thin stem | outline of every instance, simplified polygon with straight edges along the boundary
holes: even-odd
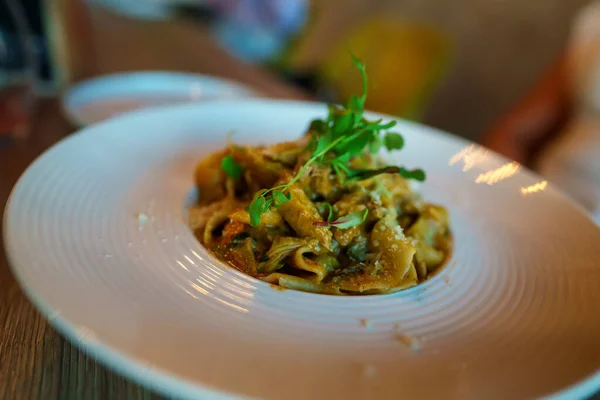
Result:
[[[310,165],[319,158],[324,155],[328,152],[334,147],[345,139],[348,139],[342,136],[335,140],[322,150],[318,153],[312,156],[303,166],[295,177],[286,185],[288,190],[294,183],[296,183]],[[355,135],[351,136],[352,137]]]
[[[363,90],[362,99],[363,105],[366,101],[367,95],[367,78],[366,69],[363,67],[361,70],[361,72],[363,76],[362,82],[363,84]]]

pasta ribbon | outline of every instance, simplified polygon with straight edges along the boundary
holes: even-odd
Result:
[[[444,207],[424,202],[401,174],[368,175],[364,180],[343,180],[343,170],[348,168],[371,171],[385,167],[385,163],[378,157],[366,152],[347,158],[347,164],[333,168],[317,161],[306,165],[318,144],[307,135],[298,140],[265,147],[254,147],[233,145],[202,160],[196,168],[195,179],[200,195],[199,203],[189,208],[189,225],[201,243],[220,259],[243,272],[279,288],[333,295],[363,295],[392,293],[412,287],[427,279],[444,264],[450,255],[452,246],[448,212]],[[257,210],[261,213],[258,222],[250,217]],[[266,194],[256,203],[257,194]],[[346,148],[353,149],[350,141]]]

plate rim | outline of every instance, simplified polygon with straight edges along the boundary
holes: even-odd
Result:
[[[198,383],[160,368],[150,367],[140,359],[127,352],[116,349],[97,340],[85,341],[78,338],[77,326],[65,318],[44,299],[34,293],[21,274],[23,269],[13,256],[12,242],[9,238],[10,214],[14,206],[13,197],[27,175],[34,165],[40,162],[50,153],[74,139],[107,125],[117,123],[122,119],[144,118],[144,114],[151,114],[157,111],[167,112],[177,109],[204,107],[213,101],[198,103],[186,103],[140,109],[125,113],[92,125],[86,126],[67,136],[45,150],[32,161],[18,179],[11,190],[3,212],[3,235],[7,261],[15,279],[28,299],[51,325],[74,345],[107,368],[131,380],[135,383],[165,395],[173,395],[174,392],[185,398],[194,398],[198,396],[214,399],[232,399],[249,398],[217,389],[203,383]],[[590,375],[558,391],[542,396],[542,399],[552,400],[590,397],[600,390],[600,367]],[[490,152],[494,157],[507,162],[511,160],[474,142],[431,126],[380,113],[367,111],[369,115],[398,121],[422,130],[427,130],[437,137],[459,142],[465,145],[475,145]],[[321,106],[326,109],[326,103],[299,100],[249,99],[240,98],[217,101],[225,106],[262,103],[266,106],[284,103],[288,106]],[[593,225],[600,229],[589,214],[567,194],[549,182],[548,188],[552,190],[553,194],[560,197]],[[522,164],[520,173],[535,178],[544,178]]]

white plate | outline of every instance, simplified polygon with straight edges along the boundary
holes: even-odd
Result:
[[[99,77],[78,84],[68,90],[63,97],[63,109],[72,122],[79,126],[84,126],[99,122],[114,116],[127,112],[144,108],[199,101],[227,100],[257,96],[257,92],[241,84],[215,77],[204,75],[173,72],[151,71],[113,74]]]
[[[7,250],[14,272],[30,297],[58,330],[116,371],[166,394],[190,398],[223,398],[234,396],[273,399],[361,399],[374,398],[517,399],[541,396],[562,390],[557,397],[574,398],[588,395],[598,388],[600,359],[600,229],[568,200],[530,172],[466,142],[416,124],[400,122],[398,129],[405,135],[407,146],[397,157],[403,165],[426,168],[430,177],[423,187],[426,198],[449,207],[456,246],[451,261],[433,280],[399,294],[361,297],[340,297],[276,290],[221,263],[200,246],[184,223],[184,206],[192,189],[192,175],[196,161],[225,144],[226,134],[235,129],[235,142],[255,144],[293,139],[304,131],[309,120],[326,112],[324,104],[256,100],[185,105],[163,109],[144,110],[95,125],[59,143],[35,162],[20,179],[9,200],[4,228]]]

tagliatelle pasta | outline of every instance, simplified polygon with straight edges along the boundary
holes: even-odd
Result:
[[[345,108],[331,106],[328,119],[312,121],[307,133],[296,141],[256,147],[229,144],[227,148],[204,159],[197,165],[195,179],[199,192],[199,202],[189,209],[189,223],[200,242],[217,257],[246,274],[280,287],[324,294],[375,294],[390,293],[414,286],[430,277],[448,258],[452,247],[448,212],[444,207],[424,202],[408,183],[410,179],[425,180],[425,172],[384,164],[378,150],[384,146],[389,150],[400,150],[404,140],[399,134],[387,131],[395,122],[370,121],[364,118],[362,109],[366,95],[352,98]],[[364,66],[355,60],[365,81]]]
[[[247,209],[256,191],[289,179],[301,159],[306,157],[306,137],[297,141],[266,147],[243,147],[234,145],[201,161],[197,166],[196,180],[201,201],[189,209],[189,223],[199,240],[220,259],[249,275],[286,288],[329,294],[365,294],[388,293],[411,287],[424,280],[443,264],[450,252],[452,243],[447,210],[441,206],[425,203],[411,190],[408,180],[396,174],[383,174],[358,182],[343,183],[328,167],[311,166],[290,189],[291,200],[263,214],[258,226],[251,226]],[[327,224],[327,220],[338,220],[352,213],[367,210],[364,221],[345,229]],[[231,156],[244,171],[239,179],[230,178],[220,167],[225,156]],[[378,158],[366,155],[349,163],[376,167],[382,163]]]

